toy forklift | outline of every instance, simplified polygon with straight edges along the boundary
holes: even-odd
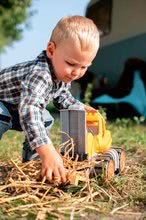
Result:
[[[95,113],[87,113],[83,110],[60,110],[61,131],[63,131],[61,139],[62,139],[62,144],[66,142],[68,138],[65,133],[69,135],[73,140],[75,145],[74,148],[74,155],[78,155],[80,161],[87,159],[90,160],[93,158],[98,162],[95,164],[94,169],[90,171],[90,176],[98,175],[102,175],[105,181],[109,180],[116,174],[121,173],[124,169],[125,165],[125,161],[126,155],[124,150],[120,148],[112,148],[111,146],[112,140],[110,131],[105,129],[105,121],[102,115],[98,111]],[[64,153],[63,150],[62,150],[61,154]]]

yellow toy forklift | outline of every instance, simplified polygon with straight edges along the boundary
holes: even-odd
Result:
[[[61,128],[62,134],[62,143],[66,142],[68,137],[65,133],[69,135],[73,140],[75,145],[74,148],[74,156],[78,155],[80,161],[87,159],[90,160],[93,158],[100,163],[96,163],[93,170],[90,173],[91,176],[96,175],[100,175],[104,176],[104,180],[107,181],[111,179],[115,174],[119,174],[124,170],[125,164],[126,155],[124,150],[120,148],[114,148],[111,146],[112,142],[111,132],[105,128],[105,120],[101,114],[97,111],[96,113],[87,113],[83,110],[61,110],[60,113]],[[62,149],[62,155],[64,152]]]

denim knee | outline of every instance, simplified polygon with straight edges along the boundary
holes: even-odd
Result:
[[[12,125],[11,116],[7,108],[4,106],[2,102],[0,102],[0,140],[2,137],[3,133],[4,133],[8,130],[12,128]]]
[[[7,123],[0,121],[0,139],[1,139],[3,134],[8,130],[10,130],[12,126],[11,123]]]

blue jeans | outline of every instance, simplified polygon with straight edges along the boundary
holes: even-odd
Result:
[[[6,131],[11,130],[22,131],[21,124],[20,126],[19,120],[19,116],[17,107],[11,104],[5,103],[1,101],[0,102],[0,138],[1,140],[2,136]],[[35,150],[33,152],[32,150],[26,137],[25,136],[25,140],[23,144],[22,162],[24,162],[28,161],[32,159],[38,159],[38,155]],[[45,109],[43,114],[44,124],[47,131],[48,134],[53,124],[54,120],[53,118],[47,110]]]

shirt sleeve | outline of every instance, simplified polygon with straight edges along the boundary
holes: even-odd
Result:
[[[48,135],[44,125],[43,118],[43,112],[45,108],[46,105],[45,100],[45,95],[44,95],[48,87],[47,73],[46,77],[44,72],[39,73],[35,72],[33,74],[29,74],[22,82],[21,87],[22,85],[22,90],[20,99],[19,112],[20,119],[20,123],[25,134],[29,142],[31,148],[34,149],[44,144],[48,144],[52,142],[48,136]]]
[[[82,103],[78,100],[73,97],[70,91],[70,89],[71,85],[69,84],[64,84],[60,93],[55,99],[54,97],[54,105],[59,109],[68,109],[70,106],[75,105],[80,107],[83,106],[83,103]]]

